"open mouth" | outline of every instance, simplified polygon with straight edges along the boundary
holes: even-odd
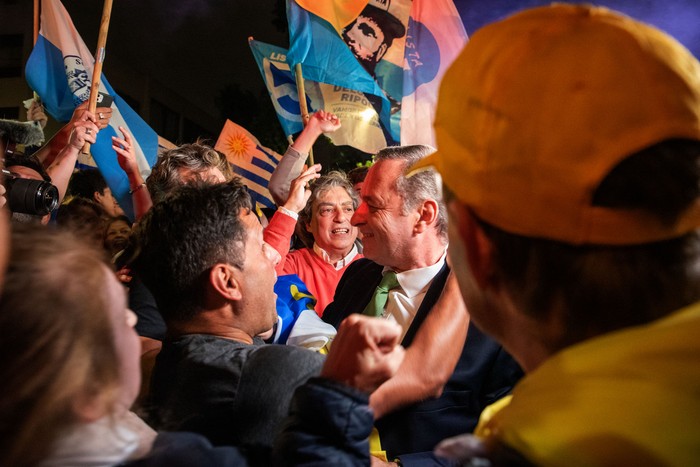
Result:
[[[332,234],[337,235],[339,234],[342,235],[348,234],[350,231],[350,229],[346,228],[339,228],[337,229],[333,229],[331,232]]]

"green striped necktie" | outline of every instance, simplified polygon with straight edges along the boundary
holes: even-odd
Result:
[[[392,271],[387,271],[384,275],[380,283],[376,289],[371,299],[363,313],[364,315],[377,317],[382,315],[388,299],[388,294],[390,290],[399,286],[396,273]]]

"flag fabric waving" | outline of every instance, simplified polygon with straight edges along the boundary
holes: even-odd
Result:
[[[38,39],[26,65],[25,73],[29,85],[41,98],[49,114],[58,121],[68,121],[77,105],[89,98],[91,78],[94,66],[94,58],[82,40],[65,8],[59,0],[41,0],[41,26]],[[102,74],[100,92],[113,97],[111,107],[113,111],[109,126],[99,132],[96,143],[91,146],[92,159],[80,157],[79,164],[90,166],[96,163],[112,192],[126,213],[133,214],[128,178],[118,164],[111,140],[112,136],[122,136],[117,127],[123,126],[133,135],[137,160],[142,176],[146,178],[157,156],[158,136],[128,104],[116,94],[106,78]]]
[[[265,207],[274,208],[275,204],[268,190],[269,180],[282,156],[269,149],[262,146],[255,137],[242,127],[229,120],[227,120],[215,145],[215,149],[225,154],[235,173],[241,177],[246,185],[251,196],[255,202]]]
[[[304,79],[334,85],[364,93],[379,115],[379,120],[389,145],[398,144],[400,136],[399,121],[391,116],[392,103],[372,75],[361,65],[338,33],[329,22],[303,9],[293,0],[287,0],[287,10],[290,38],[290,47],[286,58],[293,71],[296,64],[302,64]]]
[[[340,129],[328,135],[335,145],[349,145],[367,153],[375,153],[388,145],[379,122],[379,117],[373,107],[361,92],[328,84],[305,80],[305,86],[308,110],[312,112],[322,109],[334,113],[340,118],[342,125]],[[250,39],[249,44],[257,63],[282,127],[286,135],[296,134],[303,129],[296,83],[286,59],[286,49]]]
[[[409,21],[404,56],[403,95],[401,113],[401,145],[428,144],[435,147],[435,138],[432,124],[434,120],[439,85],[444,74],[467,42],[468,37],[458,12],[452,0],[413,0]]]
[[[439,82],[446,69],[466,42],[467,36],[452,0],[368,0],[356,18],[340,29],[340,22],[347,20],[338,11],[356,11],[362,2],[350,0],[326,0],[339,6],[335,9],[329,5],[318,8],[306,0],[286,0],[290,34],[290,49],[286,59],[291,66],[302,62],[305,78],[361,91],[378,111],[390,144],[434,144],[432,122]]]

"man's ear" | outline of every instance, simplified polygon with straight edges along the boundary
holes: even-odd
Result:
[[[241,300],[242,294],[241,285],[239,279],[239,275],[240,271],[230,264],[224,263],[216,263],[211,269],[209,273],[209,280],[211,288],[220,296],[230,301]]]
[[[103,193],[102,193],[98,191],[94,191],[93,196],[93,201],[97,202],[99,204],[102,197],[104,196]]]
[[[485,289],[490,288],[496,285],[493,245],[474,215],[470,209],[458,202],[451,202],[450,206],[451,220],[457,220],[457,230],[466,250],[467,261],[473,276],[476,282],[481,289]]]
[[[418,208],[418,219],[414,227],[414,231],[417,233],[421,233],[427,230],[431,226],[435,224],[439,215],[439,205],[435,200],[429,199],[425,199]]]

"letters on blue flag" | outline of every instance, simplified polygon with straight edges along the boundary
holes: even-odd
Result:
[[[49,114],[58,121],[68,121],[77,105],[86,100],[89,96],[94,59],[75,28],[71,19],[59,0],[42,0],[41,17],[41,26],[38,39],[26,65],[25,72],[29,86],[40,96]],[[91,146],[92,156],[114,195],[126,213],[133,214],[128,178],[118,164],[111,140],[112,136],[122,136],[117,127],[124,126],[134,137],[137,162],[145,179],[157,157],[158,136],[128,104],[116,94],[103,74],[100,80],[100,91],[115,98],[111,106],[113,111],[109,126],[98,133],[96,143]],[[92,165],[90,161],[80,160],[83,165]]]
[[[363,92],[379,112],[383,127],[388,130],[388,136],[397,144],[434,144],[432,125],[439,82],[446,69],[466,42],[467,36],[452,0],[367,0],[364,7],[353,21],[340,29],[337,18],[318,16],[300,7],[295,0],[287,0],[290,37],[290,49],[287,58],[291,66],[301,62],[305,78],[333,84]],[[320,9],[308,2],[301,2],[320,15],[336,10],[326,4]],[[342,0],[326,0],[326,2],[341,4]]]
[[[334,113],[340,118],[342,125],[340,129],[328,135],[334,144],[352,146],[366,153],[375,153],[388,145],[379,122],[379,118],[374,108],[362,92],[328,84],[305,80],[307,106],[310,113],[321,109]],[[286,135],[296,134],[303,129],[296,82],[286,61],[286,49],[249,39],[249,43],[270,95],[279,120]]]
[[[392,118],[392,103],[387,95],[374,78],[360,63],[348,46],[329,22],[303,9],[292,0],[287,0],[287,9],[290,39],[290,48],[287,55],[287,61],[293,69],[296,64],[302,63],[304,79],[317,82],[330,84],[362,92],[377,111],[388,144],[399,144],[400,130],[397,118]]]
[[[270,178],[280,160],[281,156],[268,148],[261,146],[257,139],[245,129],[231,121],[227,120],[214,148],[225,154],[235,173],[241,177],[254,201],[265,207],[274,208],[275,204],[269,192],[268,187]]]

